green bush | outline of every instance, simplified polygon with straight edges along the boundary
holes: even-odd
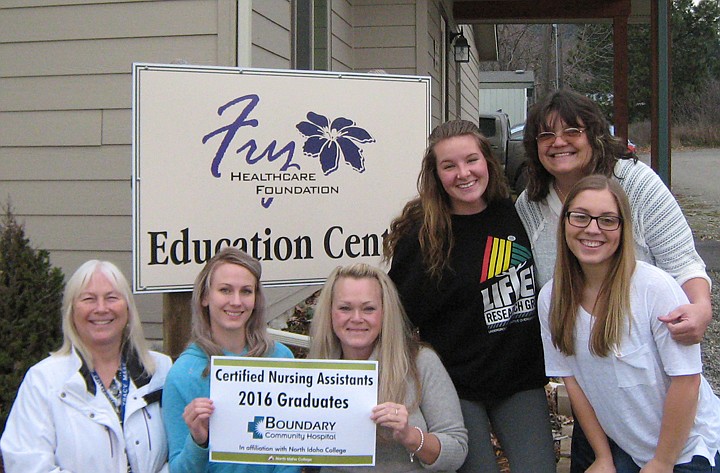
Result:
[[[8,203],[0,222],[0,348],[0,432],[4,431],[5,423],[18,388],[28,368],[47,356],[50,351],[58,348],[62,339],[61,322],[61,307],[64,284],[64,276],[60,269],[54,267],[50,264],[48,251],[32,248],[22,225],[18,224]]]

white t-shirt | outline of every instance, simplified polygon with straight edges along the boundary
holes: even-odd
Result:
[[[696,374],[702,371],[700,345],[681,345],[673,340],[665,325],[656,318],[687,302],[687,298],[678,284],[665,272],[639,260],[632,279],[631,296],[631,323],[629,334],[626,322],[621,343],[606,357],[593,356],[588,349],[592,316],[580,307],[575,332],[575,356],[565,356],[553,346],[549,329],[549,308],[551,299],[552,279],[540,292],[538,303],[547,375],[557,377],[574,376],[591,404],[604,431],[642,467],[653,457],[659,436],[664,404],[671,376]],[[689,462],[695,454],[709,459],[713,465],[716,452],[720,449],[720,401],[702,376],[696,418],[688,439],[677,463]]]

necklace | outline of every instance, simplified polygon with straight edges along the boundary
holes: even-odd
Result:
[[[560,199],[563,204],[565,200],[565,196],[564,194],[560,189],[556,182],[557,181],[553,181],[553,186]]]

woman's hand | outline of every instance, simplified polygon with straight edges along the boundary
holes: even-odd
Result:
[[[387,402],[374,407],[372,412],[371,419],[378,425],[391,429],[393,434],[394,439],[408,448],[415,430],[413,427],[408,425],[408,412],[405,405]]]
[[[185,408],[183,414],[183,418],[189,429],[192,437],[196,444],[206,448],[208,443],[209,433],[209,419],[214,411],[214,406],[212,400],[208,398],[195,398]]]
[[[702,302],[697,302],[680,306],[665,316],[658,319],[666,324],[671,335],[674,340],[682,344],[689,345],[700,343],[708,326],[712,320],[712,308],[710,303]]]
[[[674,464],[668,464],[662,462],[656,458],[652,458],[640,471],[640,473],[672,473],[674,470]]]
[[[608,459],[604,459],[598,458],[594,461],[586,471],[586,473],[617,473],[611,456],[607,462]]]

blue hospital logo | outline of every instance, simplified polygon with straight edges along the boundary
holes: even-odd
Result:
[[[262,416],[255,416],[253,421],[248,423],[248,427],[247,432],[252,433],[253,439],[260,439],[264,438],[264,434],[265,418]]]

